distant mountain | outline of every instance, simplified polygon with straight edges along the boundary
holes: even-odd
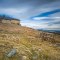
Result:
[[[60,30],[48,30],[38,29],[36,30],[47,32],[52,33],[56,33],[60,34]]]

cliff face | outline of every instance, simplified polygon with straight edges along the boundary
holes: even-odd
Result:
[[[20,20],[13,18],[12,18],[8,16],[2,15],[4,16],[0,16],[0,23],[4,23],[13,24],[21,25],[20,22]]]
[[[14,20],[13,19],[11,20],[2,19],[2,21],[0,18],[0,23],[4,23],[11,24],[21,25],[20,22],[20,20],[16,20],[18,19]]]

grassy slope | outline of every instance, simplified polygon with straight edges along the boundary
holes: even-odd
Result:
[[[38,37],[39,31],[34,30],[30,28],[18,26],[17,24],[16,26],[14,25],[4,24],[0,24],[0,60],[60,60],[60,48],[55,46],[51,43],[46,41],[43,41]],[[12,49],[15,48],[16,48],[17,52],[14,56],[10,57],[10,58],[6,56],[6,53]]]

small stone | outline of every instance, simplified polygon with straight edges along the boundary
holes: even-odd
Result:
[[[28,57],[24,56],[23,55],[22,60],[26,60],[27,58]]]
[[[17,49],[12,49],[7,55],[7,57],[11,57],[15,55],[17,51],[15,50]]]

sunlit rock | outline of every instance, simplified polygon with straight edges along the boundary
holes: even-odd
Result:
[[[7,57],[11,57],[15,55],[17,51],[15,50],[17,49],[12,49],[7,55]]]

